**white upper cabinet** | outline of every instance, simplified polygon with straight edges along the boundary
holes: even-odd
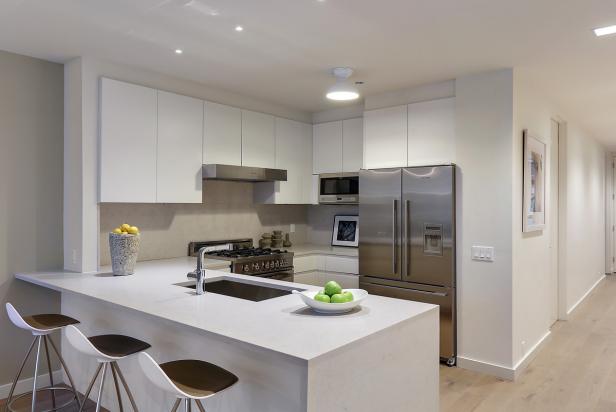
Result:
[[[352,172],[358,172],[363,166],[363,118],[356,118],[354,119],[344,120],[342,130],[343,130],[342,157],[342,171],[347,173]]]
[[[156,188],[157,90],[109,79],[102,77],[100,92],[100,185],[99,202],[110,202],[152,203],[156,201]]]
[[[242,166],[272,168],[276,168],[275,134],[274,117],[270,115],[251,111],[242,110]]]
[[[364,167],[368,169],[394,167],[402,167],[407,165],[407,105],[402,105],[389,108],[372,110],[364,112]]]
[[[287,182],[267,182],[257,184],[255,190],[255,201],[259,203],[290,204],[309,204],[312,200],[312,125],[280,118],[275,118],[276,154],[276,168],[287,170]]]
[[[235,165],[240,166],[242,163],[242,112],[240,109],[212,102],[205,102],[204,111],[203,160],[203,164],[218,164]]]
[[[446,164],[453,163],[455,158],[455,98],[447,98],[417,103],[408,105],[408,166]]]
[[[160,203],[202,203],[202,174],[203,116],[203,100],[162,91],[158,91],[158,128],[157,151],[157,171],[156,175],[157,191],[156,201]]]
[[[327,123],[315,124],[313,127],[313,174],[330,173],[338,173],[342,171],[343,148],[343,125],[342,121],[336,121]]]

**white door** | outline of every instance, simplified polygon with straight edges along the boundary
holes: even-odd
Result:
[[[354,119],[344,120],[343,122],[342,164],[342,171],[348,173],[357,172],[363,167],[363,118],[356,118]]]
[[[204,111],[203,157],[203,164],[220,164],[240,166],[242,161],[242,114],[240,109],[212,102],[205,102]]]
[[[408,106],[408,166],[435,165],[453,163],[455,154],[455,98],[441,99],[410,104]]]
[[[274,117],[270,115],[251,111],[242,110],[242,165],[254,167],[272,168],[276,168],[275,135]]]
[[[157,150],[157,203],[202,203],[202,179],[203,111],[203,100],[162,91],[158,91],[158,127]]]
[[[100,96],[101,100],[100,109],[100,185],[99,202],[109,202],[152,203],[156,202],[156,176],[157,102],[157,91],[150,88],[104,78],[101,81]]]
[[[394,167],[403,167],[407,166],[407,105],[402,105],[389,108],[364,111],[364,167],[368,169]]]
[[[330,173],[338,173],[342,172],[343,153],[343,125],[342,121],[336,121],[327,123],[315,124],[313,128],[313,174]]]
[[[550,263],[550,298],[551,302],[550,319],[550,324],[555,323],[558,319],[559,295],[559,284],[558,280],[559,274],[559,264],[558,251],[559,245],[558,241],[559,233],[559,215],[558,211],[559,195],[559,123],[552,119],[551,128],[550,161],[550,191],[548,225],[550,233],[550,250],[551,256]]]

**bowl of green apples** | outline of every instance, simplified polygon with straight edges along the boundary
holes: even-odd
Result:
[[[368,292],[362,289],[344,289],[335,281],[328,281],[322,290],[309,290],[301,292],[294,290],[293,293],[299,295],[302,300],[311,308],[318,313],[323,313],[336,314],[349,312],[359,305],[368,296]]]

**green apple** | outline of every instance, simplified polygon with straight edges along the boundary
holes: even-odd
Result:
[[[334,295],[339,294],[343,291],[341,287],[337,282],[333,281],[330,281],[325,284],[324,290],[326,294],[331,297]]]
[[[335,295],[331,296],[331,303],[346,303],[348,302],[347,297],[346,297],[341,293],[337,293],[339,294],[333,294]]]
[[[354,296],[353,296],[352,292],[348,291],[344,291],[342,294],[345,298],[347,302],[352,302],[354,300]]]
[[[326,303],[330,303],[330,297],[327,295],[323,293],[318,293],[314,296],[314,300]]]

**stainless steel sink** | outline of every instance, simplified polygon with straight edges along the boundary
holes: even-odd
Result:
[[[256,302],[284,296],[291,294],[293,289],[301,291],[306,290],[280,285],[274,285],[266,283],[245,281],[231,278],[214,278],[216,279],[206,280],[204,284],[204,293],[213,293]],[[180,283],[176,285],[192,289],[196,289],[196,281]]]

